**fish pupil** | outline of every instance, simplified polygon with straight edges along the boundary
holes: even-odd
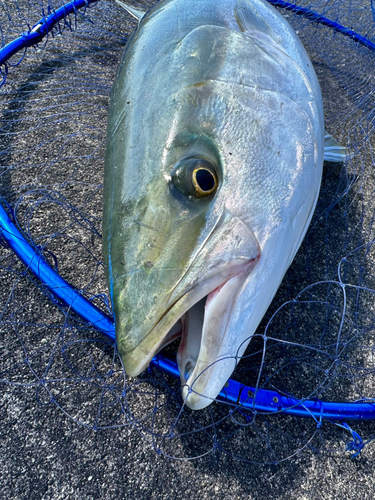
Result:
[[[200,169],[196,171],[195,176],[197,184],[202,191],[211,191],[214,189],[215,185],[215,179],[211,172],[208,170],[204,169]]]

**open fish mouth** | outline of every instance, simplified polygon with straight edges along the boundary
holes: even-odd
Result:
[[[210,404],[225,383],[236,364],[235,358],[236,350],[232,332],[228,335],[228,328],[233,307],[243,284],[260,258],[260,250],[254,257],[227,263],[223,269],[209,279],[198,283],[179,297],[166,311],[152,329],[132,351],[125,353],[122,357],[126,372],[131,375],[136,375],[140,373],[146,368],[153,357],[163,348],[180,337],[180,342],[177,358],[182,386],[182,396],[187,406],[193,409],[200,409]],[[228,376],[224,375],[220,360],[229,358],[230,366]],[[223,353],[222,348],[227,342],[234,350],[229,349]]]

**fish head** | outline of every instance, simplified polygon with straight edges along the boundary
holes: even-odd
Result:
[[[145,152],[139,150],[131,154],[137,164],[128,161],[126,167],[128,179],[120,204],[112,209],[113,213],[106,216],[107,223],[103,236],[109,240],[110,256],[108,260],[110,288],[115,316],[117,346],[126,372],[130,375],[137,375],[147,367],[152,357],[164,346],[182,334],[178,358],[182,383],[188,387],[198,361],[205,372],[193,390],[199,394],[217,379],[215,387],[208,395],[214,399],[236,364],[233,358],[228,358],[229,367],[219,376],[212,372],[223,371],[223,363],[216,364],[218,357],[223,357],[223,339],[230,348],[224,356],[236,354],[236,335],[227,331],[231,310],[242,285],[260,258],[260,246],[247,220],[243,218],[243,207],[248,204],[250,195],[242,185],[241,173],[246,166],[243,158],[239,157],[235,146],[224,155],[216,133],[217,118],[212,107],[226,108],[229,103],[222,99],[215,100],[207,107],[202,104],[213,90],[199,87],[179,92],[172,100],[168,127],[160,126],[147,141],[150,145],[164,131],[164,137],[155,141],[164,145],[155,159],[145,158]],[[207,301],[205,318],[201,307],[193,307],[203,299]],[[197,403],[190,402],[194,395],[189,395],[186,403],[196,409]],[[243,198],[234,214],[234,200]],[[146,165],[139,169],[139,160],[143,156]],[[197,106],[191,107],[191,99],[196,100]],[[205,341],[201,347],[203,329]],[[204,398],[204,406],[211,401]],[[233,175],[237,168],[238,175]]]
[[[243,341],[252,334],[241,317],[247,298],[247,284],[262,255],[260,235],[272,233],[272,227],[279,226],[279,218],[271,215],[277,211],[278,197],[286,198],[290,189],[290,177],[277,177],[270,185],[272,173],[288,168],[290,158],[280,155],[290,133],[286,125],[284,135],[280,131],[284,120],[310,131],[308,118],[302,113],[298,114],[295,105],[284,106],[276,128],[270,127],[270,118],[259,103],[267,98],[266,108],[277,106],[278,95],[258,96],[257,111],[253,111],[247,127],[242,130],[232,118],[248,108],[250,89],[228,88],[216,82],[203,86],[185,89],[173,96],[167,121],[161,117],[158,129],[150,131],[149,144],[155,142],[154,159],[140,147],[135,147],[126,164],[125,174],[127,178],[119,206],[112,209],[111,229],[103,231],[111,246],[109,279],[115,316],[117,346],[126,372],[133,377],[143,371],[157,351],[182,334],[178,356],[184,398],[189,408],[200,409],[209,404],[217,395],[235,368]],[[300,156],[301,141],[292,150],[292,160]],[[314,156],[314,141],[308,141],[304,149]],[[263,304],[262,316],[280,282],[277,280],[267,304]],[[274,261],[281,248],[274,248]],[[158,152],[157,144],[165,145]],[[172,328],[182,319],[180,327]],[[198,105],[191,107],[192,100]]]
[[[300,88],[307,80],[291,67],[289,72],[280,69],[265,50],[255,48],[239,34],[210,26],[195,29],[179,43],[166,48],[164,58],[155,57],[151,66],[137,59],[131,45],[120,67],[114,88],[108,125],[104,193],[105,203],[103,233],[103,244],[108,280],[115,318],[117,347],[126,372],[133,377],[141,373],[159,350],[176,338],[181,337],[177,358],[182,385],[182,396],[187,406],[193,409],[202,409],[214,400],[230,376],[272,299],[302,239],[315,205],[320,183],[322,160],[316,137],[314,121],[315,111],[314,96],[304,89],[309,98],[305,111],[299,102]],[[246,51],[254,50],[261,59],[261,68],[269,73],[266,78],[260,71],[260,83],[245,84],[246,67],[234,73],[225,66],[238,57],[238,43],[246,44]],[[140,43],[143,30],[141,25],[131,43]],[[164,36],[149,27],[150,36]]]

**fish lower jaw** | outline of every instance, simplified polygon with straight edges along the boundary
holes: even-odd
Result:
[[[249,273],[242,272],[232,277],[209,293],[205,298],[193,306],[188,312],[177,357],[182,386],[182,396],[186,405],[190,408],[196,410],[206,407],[214,400],[230,376],[236,365],[236,361],[233,352],[226,355],[222,351],[222,345],[226,340],[226,332],[231,313],[236,300],[237,294]]]
[[[230,276],[225,281],[201,299],[196,302],[177,322],[167,334],[158,348],[158,352],[171,343],[180,338],[181,339],[177,357],[179,364],[181,381],[184,385],[190,377],[196,365],[201,345],[202,334],[204,326],[204,319],[210,309],[212,304],[215,304],[215,299],[226,284],[231,280],[239,275],[245,276],[242,270],[241,272]],[[184,363],[184,369],[181,368]]]

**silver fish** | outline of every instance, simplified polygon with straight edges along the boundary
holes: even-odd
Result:
[[[182,383],[182,394],[187,406],[193,409],[203,408],[213,401],[232,373],[274,296],[306,233],[317,201],[321,179],[324,149],[324,122],[321,90],[312,65],[300,41],[288,23],[272,6],[261,0],[166,0],[157,4],[145,15],[134,9],[128,8],[141,21],[122,55],[113,89],[109,114],[105,168],[103,243],[108,279],[115,317],[117,346],[126,372],[133,377],[143,371],[158,350],[182,334],[177,360]]]

